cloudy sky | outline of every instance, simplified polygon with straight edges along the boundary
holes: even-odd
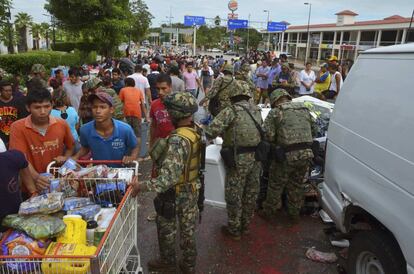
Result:
[[[381,19],[388,16],[396,14],[410,18],[414,5],[414,0],[302,0],[238,0],[239,8],[236,12],[240,19],[247,19],[250,13],[251,21],[263,22],[267,20],[267,14],[262,10],[270,10],[270,21],[287,21],[293,24],[307,24],[308,8],[303,2],[310,1],[312,4],[312,10],[311,23],[320,23],[335,22],[336,18],[334,14],[339,11],[346,9],[352,10],[359,14],[356,20],[362,20]],[[228,0],[145,0],[149,8],[150,12],[154,15],[153,26],[158,26],[169,21],[170,9],[171,8],[173,18],[172,22],[183,22],[184,15],[193,15],[209,17],[214,17],[218,15],[222,18],[226,18],[229,11],[227,7]],[[13,0],[14,9],[12,13],[22,12],[26,12],[32,15],[36,22],[49,21],[48,17],[44,16],[46,12],[43,8],[45,0]]]

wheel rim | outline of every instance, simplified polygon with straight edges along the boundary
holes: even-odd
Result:
[[[372,252],[365,251],[360,254],[357,259],[356,264],[356,274],[385,274],[385,272],[380,261],[375,254],[371,253]]]

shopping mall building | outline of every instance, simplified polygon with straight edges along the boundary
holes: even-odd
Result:
[[[348,59],[355,60],[360,52],[372,48],[392,45],[410,42],[414,42],[414,30],[408,31],[411,18],[394,15],[380,20],[362,21],[356,21],[357,13],[347,10],[336,13],[337,19],[336,23],[322,24],[313,24],[309,25],[310,43],[308,55],[311,60],[319,62],[325,60],[331,55],[335,55],[340,59]],[[305,60],[306,52],[306,45],[308,37],[308,25],[304,25],[298,26],[290,25],[285,32],[275,34],[277,37],[277,50],[281,52],[287,52],[298,59]],[[414,29],[414,21],[412,26]]]

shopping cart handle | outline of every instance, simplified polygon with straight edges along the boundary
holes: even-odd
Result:
[[[82,164],[122,164],[122,160],[77,160],[77,163]]]

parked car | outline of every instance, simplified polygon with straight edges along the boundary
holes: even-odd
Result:
[[[217,48],[213,48],[212,50],[211,48],[211,52],[216,53],[220,53],[223,51]]]
[[[280,52],[279,57],[282,53],[283,54],[287,56],[287,58],[292,58],[293,57],[290,53],[286,52]]]
[[[227,51],[223,54],[228,55],[237,55],[237,53],[233,51],[229,50],[230,51]]]
[[[348,259],[347,274],[376,273],[396,273],[401,274],[414,273],[414,160],[414,113],[413,109],[414,95],[412,84],[412,69],[414,65],[414,43],[395,46],[383,47],[362,52],[348,75],[335,104],[335,108],[329,124],[325,172],[325,180],[319,188],[322,206],[340,230],[351,238]]]

